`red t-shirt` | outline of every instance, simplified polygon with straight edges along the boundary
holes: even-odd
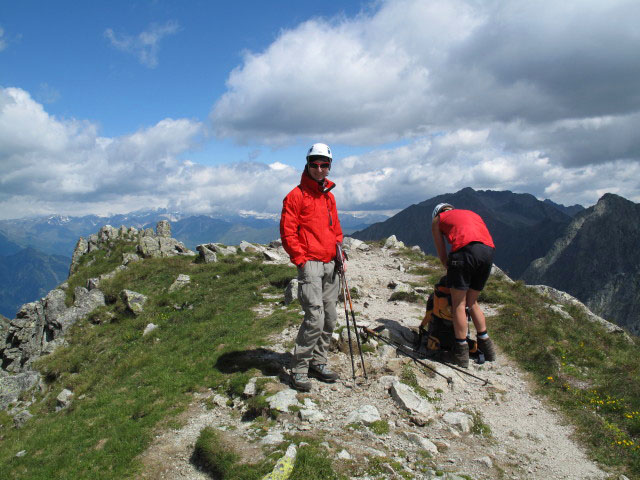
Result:
[[[488,246],[495,248],[492,238],[484,222],[481,217],[472,211],[459,209],[452,209],[439,214],[439,225],[440,231],[444,234],[448,241],[452,245],[451,252],[456,251],[472,242],[480,242]]]

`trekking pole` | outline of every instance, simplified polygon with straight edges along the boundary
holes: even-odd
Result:
[[[368,380],[366,367],[364,365],[364,357],[362,354],[362,346],[360,343],[360,335],[358,332],[358,325],[356,322],[356,316],[353,312],[353,303],[351,300],[351,294],[349,291],[349,285],[347,282],[347,277],[344,271],[344,262],[342,261],[343,257],[347,258],[346,254],[344,254],[340,245],[337,245],[337,255],[340,261],[340,268],[339,266],[340,278],[342,279],[345,295],[343,292],[345,316],[347,314],[347,333],[349,333],[349,324],[347,309],[347,299],[349,299],[349,307],[351,310],[351,320],[353,323],[353,330],[356,336],[356,341],[358,344],[358,351],[360,354],[360,362],[362,365],[362,372],[365,378]],[[351,353],[351,361],[353,364],[353,352],[351,352],[351,335],[349,334],[349,350]],[[354,371],[354,379],[355,377],[355,369]]]
[[[452,385],[453,379],[441,373],[434,368],[428,365],[416,357],[413,352],[390,340],[384,337],[373,330],[365,327],[360,327],[369,335],[371,335],[387,344],[396,348],[402,353],[403,353],[412,359],[417,363],[427,369],[442,377],[447,380],[448,385]]]
[[[381,336],[374,330],[365,329],[366,333],[374,334],[378,338],[379,338],[388,344],[395,347],[402,352],[406,354],[415,360],[414,355],[419,354],[415,350],[408,347],[397,342],[392,341]],[[483,387],[491,383],[488,379],[481,378],[471,373],[466,370],[456,366],[448,362],[441,360],[432,360],[443,364],[452,369],[483,382]],[[406,351],[412,352],[408,354]],[[432,368],[427,366],[430,370]]]
[[[345,313],[348,336],[349,351],[351,360],[353,381],[356,377],[355,370],[355,366],[353,353],[352,349],[350,328],[349,323],[349,317],[347,309],[345,289],[345,284],[343,281],[343,277],[344,276],[340,275],[341,285],[343,297]],[[357,329],[355,333],[357,336]]]

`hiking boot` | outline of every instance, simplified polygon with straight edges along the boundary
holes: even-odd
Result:
[[[307,374],[303,373],[292,373],[291,378],[291,386],[295,389],[300,391],[307,392],[311,390],[312,384]]]
[[[479,350],[483,353],[486,361],[495,361],[496,355],[493,343],[491,338],[487,338],[483,339],[478,337],[477,341]]]
[[[453,363],[458,366],[464,368],[468,368],[469,364],[469,346],[467,342],[461,343],[455,342],[453,353]]]
[[[331,370],[326,364],[316,365],[311,364],[309,368],[309,375],[314,377],[324,382],[333,383],[339,379],[339,375]]]

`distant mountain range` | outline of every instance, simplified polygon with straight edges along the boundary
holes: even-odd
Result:
[[[157,210],[104,217],[93,215],[79,217],[51,216],[10,220],[0,220],[0,314],[13,318],[17,309],[24,303],[36,300],[65,280],[68,274],[71,255],[80,236],[86,237],[96,232],[104,225],[135,227],[139,229],[154,227],[159,220],[169,220],[172,225],[172,236],[182,242],[191,249],[202,243],[217,242],[235,246],[243,240],[258,243],[267,243],[279,237],[279,215],[261,216],[247,214],[215,217]],[[343,213],[339,216],[345,233],[364,228],[369,224],[388,217],[381,215],[357,216]]]
[[[71,256],[79,236],[87,236],[94,233],[103,225],[135,227],[139,229],[153,227],[161,220],[170,220],[174,237],[193,250],[198,243],[219,242],[234,246],[243,240],[262,243],[267,243],[279,237],[279,215],[261,216],[248,214],[242,215],[216,216],[194,215],[160,209],[155,211],[144,211],[108,216],[89,215],[80,217],[58,216],[60,215],[9,220],[0,220],[0,248],[5,248],[3,242],[8,242],[7,247],[13,253],[22,248],[31,247],[48,254]],[[348,233],[365,228],[370,224],[388,218],[384,215],[370,214],[359,217],[351,214],[341,213],[340,218],[344,230]]]
[[[585,209],[578,205],[567,207],[555,203],[549,200],[541,201],[529,194],[518,194],[508,191],[476,191],[469,187],[454,193],[441,195],[411,206],[382,222],[374,224],[361,231],[354,232],[351,236],[363,240],[375,240],[395,234],[398,239],[409,245],[418,245],[427,253],[436,254],[430,228],[432,211],[438,203],[448,202],[458,208],[473,210],[483,218],[489,229],[496,245],[495,263],[513,278],[519,278],[533,260],[545,255],[570,222],[574,214]]]
[[[10,318],[14,318],[17,311],[22,304],[36,300],[44,296],[53,288],[67,279],[71,258],[57,255],[48,255],[29,247],[8,255],[0,255],[0,313]]]

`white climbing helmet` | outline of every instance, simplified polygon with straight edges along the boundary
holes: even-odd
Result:
[[[433,211],[432,216],[432,220],[445,208],[451,209],[455,208],[450,204],[446,203],[441,203],[437,204]]]
[[[319,156],[323,157],[328,158],[330,163],[332,160],[332,155],[330,147],[328,145],[321,143],[314,143],[310,148],[306,157],[308,163],[310,157],[314,157]]]

